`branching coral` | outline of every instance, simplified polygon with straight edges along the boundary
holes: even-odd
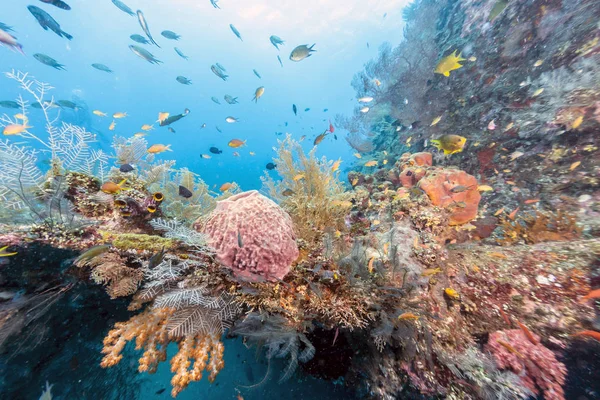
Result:
[[[200,269],[203,265],[201,259],[191,258],[184,260],[169,254],[157,265],[148,264],[145,268],[144,278],[146,282],[143,289],[137,293],[130,307],[131,310],[141,308],[143,303],[154,302],[146,310],[124,322],[117,323],[105,339],[103,353],[106,354],[100,366],[107,367],[115,365],[122,359],[121,352],[127,342],[136,339],[136,350],[144,349],[144,353],[139,362],[139,372],[155,372],[159,362],[166,360],[166,348],[170,342],[179,342],[179,351],[171,360],[171,371],[175,373],[172,382],[174,397],[187,387],[190,382],[200,380],[205,369],[210,372],[209,379],[212,382],[223,367],[223,346],[219,338],[237,316],[240,310],[239,306],[233,297],[225,293],[214,295],[205,283],[201,283],[194,275],[194,267]]]
[[[281,205],[292,217],[298,237],[310,243],[314,243],[320,239],[325,229],[344,230],[344,218],[348,210],[348,195],[344,193],[344,188],[339,178],[339,172],[333,170],[333,162],[324,158],[318,159],[316,155],[316,146],[307,154],[302,150],[302,146],[289,135],[280,142],[276,160],[274,159],[281,181],[276,181],[268,174],[262,178],[264,191]]]
[[[216,203],[214,198],[210,196],[208,187],[201,178],[186,168],[182,168],[174,173],[167,174],[168,179],[148,186],[151,191],[160,191],[166,196],[162,208],[167,216],[179,219],[190,223],[194,221],[199,217],[208,213],[214,208]],[[180,185],[191,192],[192,196],[187,198],[180,195]]]

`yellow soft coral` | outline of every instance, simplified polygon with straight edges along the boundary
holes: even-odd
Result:
[[[339,171],[334,166],[334,162],[324,158],[318,159],[315,154],[316,147],[306,155],[300,144],[287,135],[285,139],[279,142],[278,158],[273,160],[277,167],[277,171],[282,179],[276,183],[268,174],[262,178],[266,193],[280,204],[291,216],[299,238],[311,243],[318,241],[321,237],[326,227],[334,230],[344,230],[344,218],[352,205],[349,201],[350,194],[345,194],[343,185],[339,178]]]

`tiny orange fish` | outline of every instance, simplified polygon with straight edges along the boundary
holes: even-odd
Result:
[[[512,326],[512,323],[508,315],[504,312],[502,308],[499,308],[499,312],[502,317],[506,323],[509,327]]]
[[[420,317],[417,315],[413,313],[409,312],[406,312],[398,316],[398,320],[418,320]]]
[[[151,154],[158,154],[167,151],[172,151],[170,148],[171,145],[155,144],[148,148],[147,152]]]
[[[576,333],[572,336],[586,336],[594,339],[598,341],[600,341],[600,332],[595,331],[591,330],[585,330]]]
[[[123,190],[123,185],[125,184],[126,180],[127,179],[123,179],[120,183],[117,184],[111,181],[105,182],[101,187],[101,191],[108,194],[115,194]]]
[[[331,171],[334,172],[338,170],[341,163],[341,159],[340,161],[339,159],[333,163]]]
[[[524,356],[513,347],[513,346],[506,342],[499,340],[497,340],[497,343],[501,345],[510,352],[516,355],[521,358],[524,358]]]
[[[116,125],[116,121],[113,120],[108,129],[111,131],[113,131],[115,129]]]
[[[503,259],[507,259],[508,257],[505,255],[501,253],[495,252],[489,253],[490,256],[497,258]]]
[[[516,209],[511,212],[508,216],[508,218],[514,221],[517,213],[518,213],[518,212],[520,208],[521,207],[517,207]]]
[[[539,344],[539,342],[535,337],[533,334],[527,327],[517,320],[516,322],[527,338],[531,343],[535,345]]]
[[[375,262],[375,257],[371,257],[371,258],[368,263],[368,269],[369,273],[373,273],[374,267],[373,269],[374,260]]]
[[[504,212],[504,207],[500,208],[502,209],[497,210],[494,214],[494,216],[498,216],[499,215],[503,212]]]
[[[524,201],[524,204],[532,204],[537,203],[541,200],[539,199],[529,199]]]
[[[366,167],[372,167],[377,165],[379,163],[375,160],[371,160],[373,161],[369,161],[363,165]]]
[[[228,146],[234,148],[238,148],[244,146],[246,142],[239,139],[231,139],[233,140],[229,141]]]
[[[589,300],[594,299],[600,299],[600,289],[596,289],[591,291],[586,295],[579,300],[581,301],[579,302],[584,303]]]
[[[221,185],[222,186],[218,189],[222,192],[224,192],[234,187],[234,184],[228,182]]]

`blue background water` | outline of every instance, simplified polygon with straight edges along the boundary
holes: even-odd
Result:
[[[143,34],[137,20],[115,7],[110,0],[67,0],[73,10],[65,11],[40,2],[16,0],[4,3],[0,20],[12,27],[27,56],[0,47],[0,71],[20,70],[54,86],[53,98],[76,101],[86,107],[78,112],[61,110],[61,120],[81,124],[98,135],[98,146],[108,151],[114,135],[130,137],[144,124],[152,124],[161,110],[179,115],[186,107],[191,110],[189,116],[172,125],[176,134],[158,126],[145,137],[150,143],[172,144],[173,153],[163,153],[159,158],[177,160],[177,167],[187,167],[199,174],[211,187],[235,180],[246,190],[259,188],[265,164],[271,160],[278,132],[289,132],[297,139],[307,134],[303,146],[309,151],[315,137],[326,129],[336,113],[350,113],[357,104],[354,92],[350,85],[352,77],[366,61],[375,56],[379,45],[386,40],[396,45],[402,34],[401,10],[406,0],[364,1],[310,0],[299,2],[293,0],[219,1],[220,10],[214,9],[208,0],[131,0],[126,2],[133,10],[142,9],[154,38],[163,48],[139,45],[129,39],[132,34]],[[234,386],[259,382],[266,371],[266,363],[255,360],[255,351],[246,349],[239,340],[226,340],[225,367],[211,386],[206,379],[190,386],[178,398],[235,398]],[[348,396],[341,386],[309,377],[294,378],[282,385],[277,384],[278,368],[272,365],[272,378],[256,390],[242,392],[245,398],[339,398]],[[169,398],[171,373],[169,363],[163,363],[155,376],[143,375],[141,398]],[[341,168],[351,165],[351,150],[343,138],[344,132],[337,130],[337,142],[331,135],[319,146],[318,153],[331,159],[341,157],[346,161]],[[49,12],[74,39],[69,41],[41,28],[27,9],[31,3]],[[290,51],[298,44],[314,44],[317,52],[311,57],[298,63],[289,61]],[[16,83],[2,77],[0,81],[0,100],[13,100],[21,92]],[[134,55],[128,47],[131,43],[144,47],[165,64],[152,65]],[[54,70],[31,57],[36,53],[43,53],[65,65],[66,71]],[[31,108],[30,121],[34,133],[44,138],[42,112]],[[229,79],[225,83],[209,70],[216,61],[226,68]],[[129,117],[117,120],[115,132],[108,131],[114,112],[127,112]],[[227,148],[227,142],[234,138],[247,140],[247,146],[240,149]],[[166,40],[159,32],[169,29],[181,35],[181,41]],[[279,52],[269,41],[269,35],[277,35],[286,41]],[[209,159],[200,158],[213,145],[224,152]],[[104,63],[115,72],[108,74],[92,68],[91,63]],[[265,86],[265,94],[256,104],[251,101],[258,86]],[[191,79],[193,84],[187,87],[174,80],[179,74]],[[238,98],[239,104],[229,105],[222,99],[226,93]],[[229,24],[234,24],[243,36],[243,43],[230,31]],[[189,58],[188,62],[177,55],[173,47],[179,47]],[[227,116],[239,117],[240,123],[229,124],[224,121]],[[91,110],[101,110],[110,116],[103,118],[91,114]],[[138,353],[123,362],[137,363]],[[298,106],[298,116],[293,115],[292,103]],[[0,109],[12,116],[18,110]],[[219,106],[210,99],[213,95],[221,101]],[[252,73],[254,68],[262,75],[260,80]],[[154,393],[163,387],[167,390],[159,396]],[[284,66],[280,66],[276,55],[281,56]],[[241,157],[232,156],[237,149]],[[255,382],[249,381],[250,370]]]
[[[142,9],[154,38],[161,46],[142,45],[165,64],[152,65],[134,55],[127,46],[134,43],[129,37],[132,33],[143,34],[136,17],[129,16],[114,6],[110,0],[95,1],[71,0],[72,11],[65,11],[39,2],[15,1],[4,7],[1,21],[14,27],[27,56],[0,49],[0,71],[15,69],[30,73],[38,79],[53,85],[55,99],[83,100],[91,110],[100,110],[110,115],[104,118],[89,114],[88,118],[72,119],[70,110],[62,110],[62,117],[70,121],[85,121],[88,129],[97,130],[100,145],[108,150],[114,134],[130,138],[144,124],[152,124],[161,110],[179,115],[187,106],[192,114],[173,125],[176,134],[158,126],[146,137],[150,145],[155,143],[170,144],[174,152],[161,155],[162,159],[176,159],[179,167],[187,167],[200,174],[211,187],[229,181],[236,181],[245,189],[258,189],[265,164],[271,160],[278,132],[291,132],[296,139],[307,134],[304,145],[307,150],[311,148],[315,136],[323,132],[337,113],[350,113],[357,103],[350,83],[353,75],[369,59],[376,55],[378,46],[385,41],[396,43],[400,40],[402,31],[401,9],[406,0],[360,1],[244,1],[222,0],[218,3],[223,9],[214,9],[208,0],[197,1],[183,0],[126,1],[133,10]],[[50,13],[74,39],[69,41],[41,28],[26,7],[32,3]],[[351,151],[339,129],[337,142],[331,135],[319,146],[319,153],[332,158],[342,157],[346,161],[341,168],[349,165]],[[298,63],[289,61],[289,54],[296,45],[315,43],[317,53]],[[31,56],[43,52],[66,66],[67,71],[58,71],[40,63]],[[2,78],[0,100],[14,99],[19,92],[15,84]],[[237,150],[241,156],[236,158],[226,144],[233,138],[247,140],[247,146]],[[209,70],[216,61],[226,68],[229,78],[225,83]],[[31,123],[39,135],[42,131],[41,112],[32,109]],[[108,131],[113,112],[127,112],[129,117],[117,120],[115,132]],[[223,149],[223,153],[204,160],[199,155],[208,152],[210,145]],[[269,41],[269,35],[277,35],[286,41],[279,52]],[[169,29],[183,36],[179,41],[165,39],[159,32]],[[104,63],[115,72],[108,74],[92,68],[91,63]],[[265,94],[257,104],[251,101],[258,86],[265,86]],[[191,79],[193,84],[187,87],[174,80],[179,74]],[[227,93],[238,98],[240,104],[228,105],[222,97]],[[242,35],[243,43],[230,30],[229,23],[234,24]],[[177,55],[173,47],[179,47],[189,58],[188,62]],[[239,117],[240,123],[229,124],[224,121],[227,116]],[[292,103],[298,106],[298,117],[292,113]],[[221,100],[221,106],[212,102],[212,95]],[[251,69],[256,69],[263,78],[258,80]],[[277,55],[283,60],[284,68],[279,65]],[[207,129],[199,129],[204,122]]]

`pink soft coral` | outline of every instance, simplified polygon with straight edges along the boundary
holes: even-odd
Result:
[[[291,264],[298,256],[299,252],[296,244],[292,221],[289,215],[274,202],[256,191],[247,191],[218,202],[215,209],[204,222],[200,222],[196,226],[210,237],[209,245],[217,250],[217,259],[226,266],[232,269],[235,276],[249,281],[276,280],[281,279],[289,272]]]
[[[490,334],[486,349],[490,351],[499,369],[507,369],[519,375],[524,385],[538,396],[542,391],[545,399],[561,400],[565,398],[562,386],[565,382],[566,372],[566,366],[557,360],[553,352],[539,343],[539,336],[532,333],[538,344],[534,345],[520,329],[515,329],[494,332]]]

